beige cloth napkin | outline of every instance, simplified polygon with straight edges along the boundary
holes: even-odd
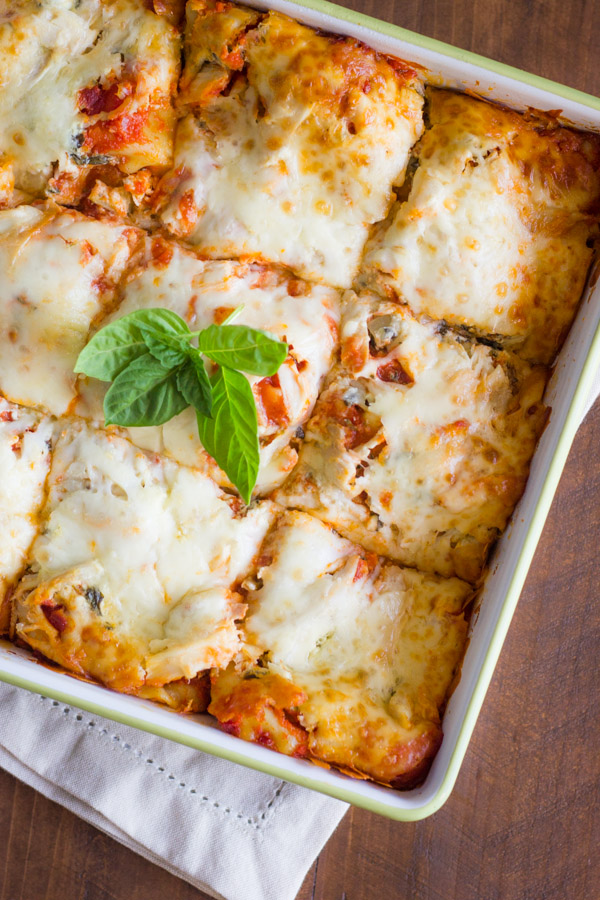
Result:
[[[348,808],[346,804],[170,742],[7,685],[0,685],[0,766],[141,855],[212,896],[226,900],[294,900],[308,869]],[[585,416],[600,392],[600,371],[585,409]]]
[[[49,798],[56,801],[139,854],[214,897],[229,900],[294,900],[308,869],[348,808],[344,803],[211,756],[6,684],[0,684],[0,766]]]

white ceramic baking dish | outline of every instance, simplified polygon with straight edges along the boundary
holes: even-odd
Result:
[[[590,280],[577,318],[559,359],[546,396],[553,413],[534,457],[527,488],[507,531],[499,542],[472,631],[459,683],[444,714],[444,742],[422,787],[401,793],[284,756],[220,732],[208,716],[185,717],[148,702],[122,695],[48,668],[9,643],[0,641],[0,679],[67,703],[325,793],[398,820],[417,820],[433,813],[445,802],[453,787],[525,579],[600,360],[600,286]],[[561,110],[565,119],[579,127],[600,132],[600,100],[579,92],[320,0],[308,0],[303,4],[281,0],[252,0],[251,6],[276,9],[323,30],[351,35],[384,52],[418,64],[427,71],[429,80],[439,85],[469,90],[519,109]]]

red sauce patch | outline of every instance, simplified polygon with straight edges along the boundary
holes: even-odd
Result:
[[[405,369],[399,360],[395,359],[377,368],[377,376],[380,380],[385,382],[403,385],[409,385],[414,383],[414,379]]]
[[[282,426],[289,423],[289,414],[285,402],[281,388],[278,374],[264,378],[253,386],[253,390],[259,404],[259,409],[263,414],[261,417],[264,424],[275,426]]]
[[[10,410],[5,410],[0,413],[0,421],[11,422],[15,420],[14,412]]]
[[[346,450],[351,450],[365,443],[375,436],[380,426],[379,420],[372,416],[368,416],[365,410],[358,406],[344,406],[332,411],[332,418],[336,419],[344,428],[344,446]]]
[[[386,59],[396,74],[409,81],[417,77],[418,77],[417,67],[416,64],[410,65],[406,62],[395,57],[386,55]]]
[[[63,613],[65,606],[57,606],[50,602],[41,603],[41,610],[50,624],[60,633],[64,632],[67,627],[68,622]]]
[[[113,119],[96,122],[87,129],[83,148],[84,152],[89,154],[93,153],[101,155],[125,149],[132,145],[144,143],[144,130],[147,126],[151,111],[151,107],[145,106],[131,113],[118,116]]]
[[[169,264],[173,256],[174,249],[172,244],[159,236],[152,241],[151,248],[151,253],[152,259],[156,266],[160,268],[166,268]]]
[[[234,70],[242,70],[244,65],[244,60],[240,46],[239,46],[229,52],[224,52],[221,56],[223,62],[230,68]],[[244,38],[240,38],[240,44],[244,43]]]
[[[225,732],[234,736],[239,737],[240,733],[240,726],[239,722],[228,721],[230,722],[221,722],[221,729]]]
[[[353,580],[355,582],[367,577],[375,568],[378,562],[378,556],[374,553],[367,553],[365,558],[359,559]]]
[[[254,739],[257,744],[264,746],[270,749],[276,750],[277,746],[275,741],[271,734],[265,731],[261,730],[256,732]]]
[[[188,234],[193,230],[198,217],[198,211],[195,202],[194,191],[190,189],[185,192],[179,202],[179,213],[185,233]]]
[[[80,111],[89,116],[93,116],[114,111],[123,103],[126,98],[132,94],[134,87],[132,81],[114,82],[110,87],[104,88],[98,85],[80,90],[78,96],[78,106]]]

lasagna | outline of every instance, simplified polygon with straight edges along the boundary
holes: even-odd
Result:
[[[74,368],[78,355],[85,345],[91,324],[109,308],[114,298],[114,290],[137,240],[137,231],[123,222],[99,221],[72,210],[23,205],[16,208],[0,211],[0,338],[2,345],[0,356],[0,392],[11,401],[40,408],[57,415],[65,413],[76,397]]]
[[[58,191],[62,179],[74,178],[73,166],[112,165],[129,174],[147,166],[167,166],[171,161],[175,115],[173,103],[179,68],[179,35],[168,19],[135,0],[18,0],[0,18],[0,164],[6,177],[18,191],[13,201],[9,191],[4,203],[17,202],[22,193],[37,195],[55,177],[49,189]]]
[[[549,414],[542,398],[548,377],[577,309],[600,231],[600,137],[561,125],[556,112],[521,114],[470,96],[426,86],[423,71],[352,39],[318,31],[280,14],[213,0],[0,0],[0,632],[69,674],[185,712],[208,711],[226,732],[269,748],[399,789],[422,782],[442,739],[442,716],[461,669],[473,601],[484,582],[493,548],[524,490],[535,446]],[[247,426],[261,463],[249,505],[200,442],[195,413],[182,405],[194,391],[176,381],[179,401],[137,421],[162,421],[152,428],[106,425],[103,412],[106,383],[74,373],[79,355],[92,336],[124,315],[155,308],[177,313],[194,332],[230,321],[269,333],[289,347],[275,375],[238,377],[248,402],[232,427],[218,409],[220,459],[238,447],[232,428]],[[94,371],[122,375],[106,356]],[[209,377],[226,379],[204,353]]]
[[[441,742],[440,711],[465,644],[467,628],[463,610],[472,593],[470,586],[457,579],[444,579],[395,565],[345,540],[311,516],[296,511],[283,514],[264,543],[255,573],[245,581],[249,609],[243,624],[243,648],[236,662],[212,675],[211,711],[229,732],[296,756],[309,756],[348,772],[396,786],[409,787],[422,774]]]
[[[339,532],[371,550],[423,570],[478,581],[490,545],[502,531],[525,486],[530,459],[547,414],[541,400],[547,374],[543,367],[532,367],[515,356],[465,338],[433,322],[419,322],[402,306],[367,296],[346,299],[342,329],[341,365],[333,370],[308,425],[298,465],[277,497],[282,503],[311,512],[334,526]]]
[[[44,498],[44,488],[50,462],[50,452],[53,436],[53,425],[50,419],[39,415],[32,411],[9,403],[0,396],[0,634],[8,630],[10,615],[9,597],[13,587],[24,567],[27,553],[36,535],[39,512]]]
[[[186,58],[178,104],[187,112],[177,125],[174,166],[158,189],[157,203],[163,221],[173,234],[194,244],[203,254],[213,257],[251,256],[288,265],[305,278],[348,288],[356,271],[370,224],[384,217],[392,200],[392,185],[402,184],[411,147],[422,131],[422,99],[415,69],[385,58],[356,41],[321,34],[277,13],[262,14],[219,0],[190,0],[187,5]]]
[[[221,322],[240,307],[236,322],[269,332],[289,344],[289,355],[275,375],[267,377],[248,376],[254,393],[258,413],[261,463],[256,491],[262,493],[282,482],[297,461],[297,446],[303,423],[311,412],[323,379],[330,367],[338,339],[339,303],[337,292],[329,288],[308,283],[280,269],[242,261],[205,261],[175,244],[158,237],[148,240],[144,259],[128,274],[114,318],[148,307],[170,308],[187,321],[193,331]],[[200,445],[195,413],[189,408],[162,426],[130,429],[130,438],[138,445],[163,453],[181,462],[204,470],[223,486],[231,487],[227,477]],[[102,398],[104,390],[98,382],[82,379],[80,390],[82,396],[81,413],[102,419]]]
[[[385,222],[379,225],[366,251],[362,280],[420,313],[497,342],[533,361],[550,363],[562,343],[576,312],[592,257],[592,239],[597,236],[600,207],[600,137],[560,127],[552,117],[527,117],[468,96],[430,88],[427,93],[429,127],[415,150],[410,188],[395,204]]]
[[[246,608],[234,585],[250,567],[272,518],[272,506],[268,501],[246,511],[238,501],[223,494],[208,477],[161,457],[146,454],[121,438],[74,420],[63,420],[53,456],[39,530],[27,558],[27,571],[15,589],[13,633],[48,658],[78,675],[91,677],[127,694],[196,678],[210,668],[226,665],[240,646],[237,622]]]

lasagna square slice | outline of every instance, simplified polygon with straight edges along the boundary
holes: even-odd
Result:
[[[68,160],[80,165],[112,163],[128,174],[144,166],[171,164],[174,115],[171,96],[177,84],[180,47],[175,28],[137,0],[17,0],[0,22],[0,156],[17,187],[37,194],[45,185],[55,162],[63,169]]]
[[[250,255],[289,266],[306,278],[336,286],[350,286],[371,223],[385,216],[392,199],[392,186],[403,182],[410,149],[422,131],[422,99],[415,71],[404,64],[384,57],[355,40],[324,35],[277,13],[262,14],[221,0],[192,0],[187,4],[186,59],[179,100],[190,112],[177,126],[174,167],[158,190],[164,224],[176,235],[196,245],[204,255],[223,258]]]
[[[54,452],[41,530],[30,551],[27,571],[16,588],[14,635],[71,672],[93,678],[124,693],[168,693],[170,683],[192,680],[207,669],[226,664],[240,646],[236,621],[246,609],[234,585],[250,566],[272,519],[272,504],[264,503],[245,510],[237,500],[222,493],[208,477],[171,461],[138,450],[126,440],[76,421],[65,422]]]
[[[262,548],[256,575],[246,580],[249,609],[243,624],[244,648],[237,662],[225,671],[213,671],[210,710],[229,732],[291,755],[311,757],[355,774],[398,787],[409,787],[423,778],[442,738],[439,716],[464,650],[467,626],[463,613],[473,588],[457,579],[444,579],[394,565],[337,536],[330,528],[304,513],[287,512],[277,522]]]
[[[0,390],[8,399],[26,405],[39,406],[57,415],[64,414],[75,397],[76,377],[73,370],[79,353],[85,344],[90,326],[112,301],[115,285],[129,259],[132,246],[139,238],[136,230],[114,222],[92,219],[73,211],[22,206],[0,212],[0,339],[2,343],[0,358]]]
[[[330,368],[338,337],[339,297],[335,290],[301,281],[282,269],[238,261],[205,261],[172,243],[158,237],[147,240],[145,257],[127,277],[122,293],[122,301],[113,319],[147,307],[166,307],[181,315],[194,331],[222,321],[239,306],[243,307],[235,322],[269,332],[290,345],[289,355],[275,376],[268,377],[248,376],[254,392],[258,413],[261,463],[256,491],[262,493],[283,481],[297,460],[297,452],[293,445],[298,439],[299,430],[312,410],[322,381]],[[203,449],[199,440],[195,411],[190,408],[160,427],[129,429],[130,439],[139,446],[166,454],[182,463],[202,469],[224,486],[231,487],[227,477]],[[101,383],[81,378],[82,402],[77,411],[103,422],[102,401],[106,388]]]
[[[24,567],[28,550],[38,530],[39,514],[44,498],[44,487],[50,464],[50,454],[53,435],[53,425],[51,420],[32,411],[10,403],[0,396],[0,633],[5,633],[8,629],[10,617],[9,595],[14,584]]]
[[[562,344],[579,303],[593,251],[590,245],[600,215],[600,137],[559,127],[551,119],[541,122],[461,94],[429,88],[427,92],[430,126],[419,143],[416,155],[417,166],[407,198],[397,203],[367,248],[361,280],[409,305],[414,311],[491,338],[533,361],[549,364]]]
[[[444,325],[417,321],[405,307],[366,295],[346,301],[342,325],[342,365],[334,370],[308,424],[298,466],[276,496],[283,504],[309,511],[333,525],[342,534],[373,551],[424,570],[476,582],[481,574],[489,546],[502,531],[525,486],[534,447],[547,418],[541,399],[547,375],[545,367],[533,367],[512,355],[455,335]]]

